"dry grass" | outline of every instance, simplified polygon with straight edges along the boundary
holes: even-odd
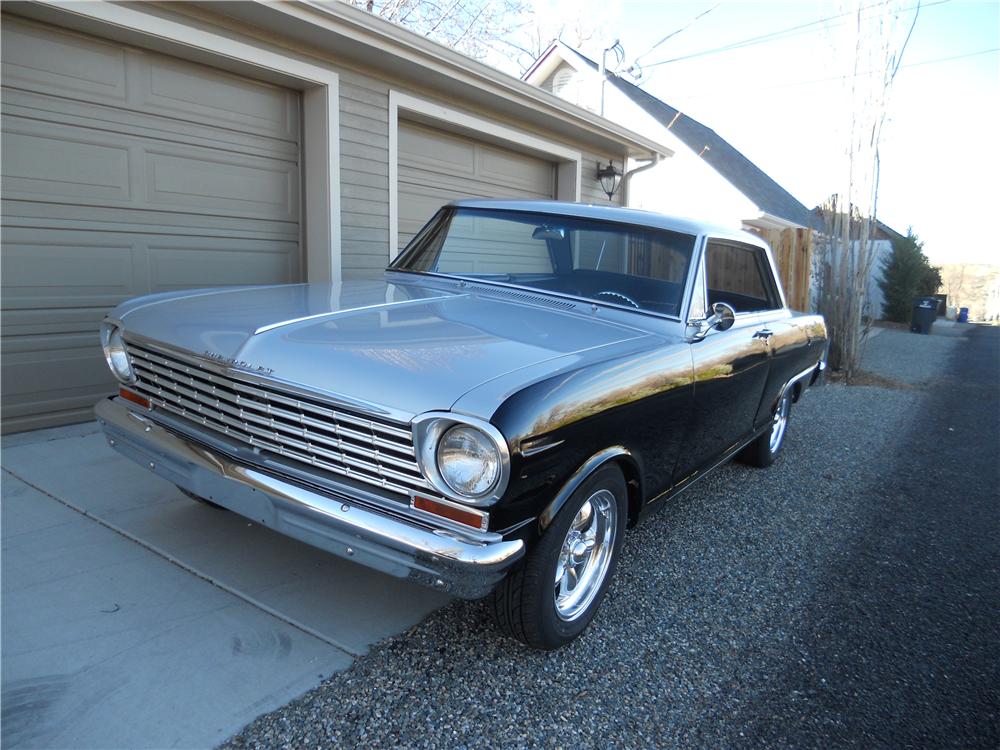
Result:
[[[853,386],[870,386],[901,390],[915,389],[918,386],[859,369],[848,382],[843,371],[827,371],[827,382],[831,384],[837,384]]]

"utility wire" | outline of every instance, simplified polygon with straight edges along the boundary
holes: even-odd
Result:
[[[665,42],[689,28],[700,19],[714,10],[721,5],[721,1],[692,18],[688,23],[672,32],[661,39],[653,45],[645,52],[634,59],[633,63],[638,63],[638,61],[652,53],[655,49]]]
[[[824,18],[731,43],[723,46],[652,63],[642,66],[645,68],[649,68],[712,54],[724,52],[777,40],[783,38],[796,35],[790,32],[811,33],[811,27],[851,15],[857,11],[849,11]],[[926,8],[950,2],[950,0],[936,0],[936,2],[925,3],[900,9],[900,13],[920,7]],[[857,10],[865,10],[877,7],[882,3],[874,3],[862,7]]]
[[[754,87],[750,93],[828,82],[841,81],[867,75],[883,75],[885,70],[868,70],[853,74],[779,84],[768,86]],[[945,62],[993,53],[1000,52],[1000,47],[966,53],[899,65],[899,69],[909,68]],[[692,99],[708,98],[709,94],[704,96],[692,96],[687,98]],[[714,93],[711,97],[717,97],[719,93]]]

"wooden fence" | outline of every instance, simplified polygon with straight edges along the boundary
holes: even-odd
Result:
[[[805,229],[765,230],[754,227],[746,227],[752,232],[768,242],[771,247],[785,294],[788,306],[794,310],[809,311],[810,288],[813,254],[813,230]]]

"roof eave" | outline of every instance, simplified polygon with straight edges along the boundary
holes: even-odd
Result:
[[[515,115],[527,122],[541,126],[557,127],[570,136],[592,144],[608,147],[615,143],[625,146],[630,156],[648,158],[655,154],[670,156],[673,152],[667,147],[541,89],[358,8],[342,2],[322,3],[312,0],[272,3],[244,0],[222,4],[206,3],[205,8],[248,21],[295,39],[306,38],[324,48],[341,50],[348,54],[369,50],[372,55],[353,55],[367,66],[386,69],[396,76],[408,77],[424,86],[431,86]],[[409,67],[401,68],[399,62],[406,62]]]
[[[804,225],[781,217],[764,211],[760,211],[757,216],[751,219],[743,219],[744,223],[761,229],[770,230],[801,229],[810,228]]]

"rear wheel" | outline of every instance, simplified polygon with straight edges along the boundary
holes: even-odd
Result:
[[[600,468],[578,488],[522,563],[495,590],[492,601],[494,618],[505,633],[535,648],[549,650],[558,648],[573,640],[584,630],[596,614],[614,572],[622,545],[627,514],[626,484],[619,468],[612,464]]]
[[[781,398],[773,415],[769,430],[761,435],[740,452],[737,457],[739,461],[756,467],[765,468],[773,464],[782,449],[790,415],[792,399],[790,389]]]

